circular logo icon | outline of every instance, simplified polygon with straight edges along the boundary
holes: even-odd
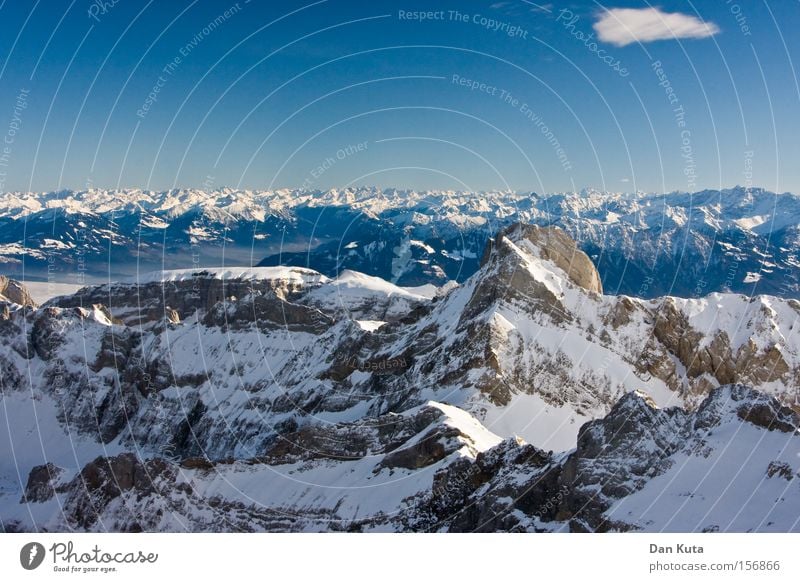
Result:
[[[20,562],[23,568],[27,570],[33,570],[41,565],[45,557],[45,549],[43,545],[37,542],[30,542],[23,546],[20,552]]]

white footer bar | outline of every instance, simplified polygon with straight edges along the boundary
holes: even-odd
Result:
[[[230,580],[246,576],[256,580],[394,581],[425,582],[432,580],[454,581],[529,580],[583,576],[619,580],[798,580],[798,535],[792,534],[467,534],[7,534],[0,536],[0,569],[4,580],[174,580]]]

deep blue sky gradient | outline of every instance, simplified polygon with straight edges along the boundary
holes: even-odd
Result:
[[[89,0],[6,1],[0,7],[4,33],[0,38],[0,135],[11,125],[20,90],[29,90],[8,154],[4,190],[137,187],[155,189],[178,187],[340,187],[356,184],[420,188],[511,189],[550,192],[593,187],[601,189],[663,191],[727,187],[745,183],[752,163],[752,183],[772,190],[800,192],[800,93],[795,65],[800,64],[800,2],[738,2],[751,34],[744,35],[734,13],[736,3],[724,0],[660,2],[661,10],[696,15],[722,29],[712,38],[602,47],[631,72],[623,78],[602,62],[556,20],[561,9],[568,8],[580,17],[574,28],[588,34],[602,6],[595,2],[546,4],[546,11],[524,2],[386,2],[266,2],[240,0],[238,10],[207,35],[202,29],[236,3],[227,0],[153,2],[122,0],[91,19]],[[685,110],[695,181],[689,180],[681,130],[651,64],[658,59]],[[470,16],[470,22],[440,21],[422,23],[399,20],[398,10],[458,10]],[[197,34],[202,37],[167,78],[148,112],[138,115],[163,70]],[[499,97],[453,84],[453,74],[510,92],[520,102],[511,106]],[[471,22],[476,13],[523,28],[528,38],[511,37]],[[541,119],[564,150],[560,160],[552,142],[521,110],[522,102]],[[620,0],[606,7],[647,7],[645,2]],[[359,153],[336,153],[358,143],[367,143]]]

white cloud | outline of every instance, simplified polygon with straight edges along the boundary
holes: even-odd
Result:
[[[656,7],[637,9],[625,9],[621,8],[607,9],[599,15],[599,20],[593,25],[599,40],[621,47],[636,42],[648,42],[667,39],[704,38],[717,34],[720,30],[718,26],[711,22],[706,22],[694,16],[678,13],[665,13]]]

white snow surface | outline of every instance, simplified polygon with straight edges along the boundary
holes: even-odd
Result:
[[[212,278],[226,280],[230,279],[253,280],[286,280],[287,282],[304,285],[327,283],[331,279],[313,270],[300,267],[229,267],[182,269],[155,271],[146,273],[126,279],[123,283],[131,283],[146,284],[156,282],[165,282],[190,280],[197,276],[208,276]]]

